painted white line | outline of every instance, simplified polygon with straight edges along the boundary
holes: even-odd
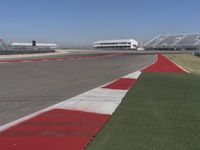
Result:
[[[120,79],[120,78],[116,80],[89,91],[77,96],[64,101],[55,105],[51,106],[47,108],[34,113],[25,117],[12,122],[4,125],[0,126],[0,132],[4,131],[8,129],[13,126],[30,119],[41,114],[42,113],[55,109],[67,109],[81,111],[86,112],[90,112],[102,114],[107,114],[111,115],[116,109],[119,105],[128,91],[129,90],[118,90],[106,89],[102,88]],[[141,73],[141,70],[145,69],[154,64],[158,61],[158,56],[157,54],[156,60],[150,65],[144,68],[123,77],[123,78],[138,79]]]
[[[88,112],[94,112],[102,114],[112,114],[116,109],[121,102],[128,91],[129,90],[117,90],[105,89],[101,88],[104,87],[120,79],[120,78],[108,83],[94,89],[77,96],[59,103],[41,110],[22,118],[4,125],[0,126],[0,132],[4,131],[8,129],[13,126],[17,125],[25,121],[35,117],[45,112],[55,109],[60,109],[58,108],[65,109],[70,109]],[[136,80],[139,76],[139,70],[126,76],[124,77],[130,76],[130,78],[132,78],[137,77],[135,78]]]
[[[25,121],[35,117],[45,112],[52,110],[56,108],[56,105],[49,107],[45,109],[41,110],[29,115],[14,121],[1,126],[0,127],[0,132],[4,131],[10,128],[11,127],[21,123]]]

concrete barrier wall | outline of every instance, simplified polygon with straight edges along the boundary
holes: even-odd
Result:
[[[51,53],[55,52],[55,49],[48,48],[32,47],[20,47],[22,48],[14,47],[10,47],[4,50],[0,50],[0,55],[6,55],[21,54],[27,54],[42,53]]]

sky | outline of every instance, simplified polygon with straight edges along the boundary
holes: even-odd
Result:
[[[198,0],[0,0],[0,35],[7,43],[18,42],[29,42],[36,39],[39,42],[52,42],[67,47],[79,47],[90,46],[95,40],[120,39],[124,39],[133,38],[139,41],[147,42],[156,36],[162,34],[193,33],[200,32],[200,1]]]

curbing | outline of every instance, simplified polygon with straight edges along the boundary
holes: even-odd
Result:
[[[152,66],[157,72],[160,68],[160,65],[162,65],[162,57],[158,54],[155,62],[148,66],[144,68],[121,78],[79,95],[47,108],[15,121],[2,126],[0,126],[0,147],[6,150],[14,149],[19,150],[31,149],[32,150],[36,149],[38,150],[47,149],[52,150],[56,149],[63,150],[67,148],[70,149],[84,149],[91,141],[104,125],[115,111],[120,104],[127,93],[131,87],[135,84],[142,72],[149,69],[150,67],[152,72]],[[175,62],[173,67],[169,60],[165,60],[169,65],[168,71],[167,69],[164,71],[174,72],[182,70],[182,72],[187,72],[175,64]],[[38,143],[33,145],[33,141]],[[171,67],[176,68],[174,70],[170,68]]]
[[[169,59],[169,61],[170,61],[178,67],[185,71],[185,72],[190,74],[191,72],[187,70],[173,61],[174,60]]]

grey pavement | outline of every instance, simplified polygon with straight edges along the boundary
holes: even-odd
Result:
[[[116,79],[120,77],[142,68],[154,61],[156,55],[141,55],[125,54],[120,56],[97,59],[87,59],[71,61],[59,61],[45,62],[23,63],[16,63],[0,64],[0,125],[2,125],[10,122],[52,105],[77,95]]]

